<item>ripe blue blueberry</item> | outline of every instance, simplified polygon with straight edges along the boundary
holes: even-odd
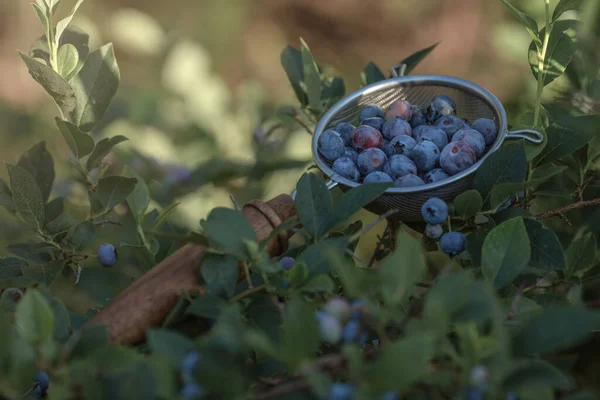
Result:
[[[443,229],[441,225],[437,225],[427,224],[426,226],[425,233],[428,238],[435,240],[439,239],[442,235],[443,233]]]
[[[449,176],[444,170],[440,168],[436,168],[426,173],[423,178],[426,183],[431,183],[440,181],[445,179],[449,177]]]
[[[344,156],[349,158],[354,162],[356,163],[358,159],[358,152],[351,147],[346,147]]]
[[[440,243],[440,247],[443,252],[449,255],[453,256],[461,253],[465,248],[466,243],[466,239],[465,235],[459,232],[448,232],[441,236]]]
[[[452,137],[457,131],[466,127],[466,125],[464,121],[458,117],[454,115],[448,115],[438,119],[435,123],[435,127],[439,128],[445,132],[449,141],[453,138]]]
[[[407,174],[409,175],[402,176],[395,181],[394,187],[411,187],[418,186],[426,184],[425,183],[421,178],[416,175],[412,174]]]
[[[352,132],[354,131],[355,127],[355,126],[349,123],[344,122],[338,123],[335,128],[335,131],[339,133],[344,142],[344,146],[349,146],[351,144],[351,140]]]
[[[181,367],[182,373],[183,373],[189,376],[194,376],[198,363],[200,359],[200,354],[196,351],[191,351],[185,355],[182,361]]]
[[[485,144],[489,146],[489,145],[493,144],[496,139],[497,135],[497,128],[496,124],[493,120],[484,118],[480,118],[472,122],[471,128],[481,133],[485,140]]]
[[[486,387],[488,383],[489,379],[489,372],[486,366],[481,365],[477,365],[472,368],[471,372],[470,383],[475,386],[480,387]]]
[[[341,157],[336,160],[333,164],[332,169],[338,174],[343,177],[353,181],[358,182],[360,177],[360,173],[355,163],[348,157]]]
[[[384,152],[378,148],[370,148],[360,153],[358,157],[357,164],[359,171],[363,176],[375,171],[381,171],[388,159]]]
[[[323,157],[329,161],[334,161],[343,156],[345,152],[344,142],[340,134],[335,131],[331,130],[327,130],[321,134],[318,140],[318,147],[319,151]]]
[[[99,246],[97,251],[99,260],[103,267],[110,267],[114,266],[117,260],[117,252],[115,248],[112,244],[106,244],[106,243]]]
[[[460,130],[456,132],[452,139],[453,142],[458,142],[460,141],[468,143],[475,151],[477,158],[481,157],[484,154],[486,145],[484,137],[477,131],[473,129],[466,128]]]
[[[356,151],[361,152],[369,148],[374,148],[372,147],[380,148],[382,147],[383,137],[379,131],[374,128],[367,125],[361,125],[355,129],[352,135],[351,142],[352,146]]]
[[[410,157],[410,153],[417,143],[416,140],[409,136],[405,135],[399,135],[390,141],[384,149],[388,157],[398,154],[399,155],[404,155]]]
[[[187,183],[191,179],[192,173],[187,167],[179,166],[169,171],[165,179],[167,184]]]
[[[180,395],[185,400],[200,400],[204,398],[206,393],[202,386],[198,384],[193,382],[188,382],[182,389]]]
[[[485,398],[485,392],[486,391],[481,388],[475,387],[470,387],[467,392],[466,396],[466,400],[484,400]]]
[[[342,336],[342,326],[337,318],[324,312],[318,312],[315,314],[319,325],[320,335],[322,340],[328,343],[333,344],[338,343]]]
[[[330,388],[327,398],[327,400],[351,400],[354,395],[354,387],[345,383],[333,383]]]
[[[446,133],[442,130],[438,128],[431,126],[427,126],[427,128],[420,130],[419,136],[414,138],[418,141],[416,142],[428,141],[433,142],[437,146],[440,152],[448,143],[448,139]]]
[[[412,136],[412,129],[409,123],[405,120],[398,117],[396,118],[385,121],[382,127],[381,132],[385,138],[391,140],[400,135]]]
[[[417,174],[417,168],[415,164],[411,159],[404,155],[393,155],[388,161],[385,165],[383,169],[385,173],[395,180],[402,176],[409,174]]]
[[[519,400],[519,398],[517,394],[513,392],[509,392],[506,397],[505,400]]]
[[[393,180],[389,175],[384,172],[379,171],[376,171],[369,173],[364,179],[362,183],[364,184],[375,183],[388,182],[392,182]]]
[[[387,391],[389,392],[386,392],[380,396],[379,400],[400,400],[400,396],[395,392],[391,391]]]
[[[279,262],[282,269],[287,270],[293,269],[292,268],[295,262],[294,258],[286,256],[287,257],[282,257]]]
[[[378,117],[383,118],[385,113],[383,109],[379,106],[375,104],[370,104],[365,106],[361,109],[361,110],[359,114],[359,121],[363,121],[368,118]]]
[[[360,332],[360,322],[357,318],[353,318],[347,322],[342,331],[342,338],[344,342],[351,342],[355,341],[358,337]]]
[[[440,166],[450,175],[454,175],[469,168],[476,163],[477,158],[475,150],[467,143],[462,141],[457,142],[451,142],[443,149],[440,155]]]
[[[390,104],[390,105],[385,112],[385,119],[389,120],[397,118],[401,118],[404,120],[410,120],[412,116],[411,104],[407,101],[403,100],[397,100]]]
[[[435,225],[440,224],[444,222],[448,216],[448,207],[446,203],[442,200],[436,197],[432,197],[423,204],[421,208],[421,213],[425,222],[428,224]]]
[[[44,395],[47,391],[49,387],[49,378],[46,372],[39,370],[36,374],[34,379],[37,383],[38,387],[40,390],[42,395]]]
[[[351,307],[349,303],[344,299],[339,297],[336,297],[329,300],[323,307],[323,311],[341,321],[345,321],[350,317],[351,311]]]
[[[1,298],[2,307],[9,312],[14,312],[19,300],[23,297],[23,293],[20,289],[16,288],[8,288],[2,293]]]
[[[426,111],[426,116],[429,123],[432,124],[440,118],[444,116],[449,115],[456,114],[456,102],[449,97],[445,95],[434,97],[428,105]]]
[[[414,105],[411,108],[412,116],[409,122],[411,126],[413,129],[421,125],[426,125],[427,123],[426,115],[426,111],[425,107]]]
[[[415,164],[420,171],[427,172],[435,168],[438,162],[440,155],[440,151],[436,144],[430,141],[426,140],[417,144],[412,150],[410,155]]]
[[[368,118],[362,121],[360,125],[365,125],[370,126],[377,130],[381,132],[384,125],[385,121],[383,118],[377,117],[371,117],[373,118]]]

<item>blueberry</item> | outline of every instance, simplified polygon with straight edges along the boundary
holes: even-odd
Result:
[[[492,119],[481,118],[476,120],[471,124],[471,128],[479,132],[483,136],[485,140],[485,144],[489,146],[489,145],[493,144],[496,139],[497,135],[497,128],[496,124]]]
[[[489,374],[488,370],[485,366],[481,365],[476,365],[478,366],[473,367],[471,371],[470,383],[477,387],[486,387],[488,383],[489,378]]]
[[[168,184],[187,183],[191,179],[192,173],[187,167],[178,166],[169,171],[165,179],[166,183]]]
[[[423,204],[421,208],[421,213],[425,222],[433,225],[440,224],[444,222],[448,216],[448,207],[446,203],[442,200],[436,197],[432,197]]]
[[[351,400],[354,396],[354,387],[350,385],[343,383],[335,383],[331,385],[327,398],[327,400]]]
[[[34,379],[38,386],[38,387],[41,391],[42,395],[46,394],[47,391],[49,387],[49,378],[46,372],[39,370],[36,374]]]
[[[345,151],[344,142],[340,134],[335,131],[331,130],[327,130],[321,134],[318,140],[318,147],[319,151],[323,157],[329,161],[334,161],[343,156]]]
[[[341,157],[334,162],[332,168],[336,173],[343,177],[353,181],[358,182],[360,177],[360,173],[355,163],[348,157]]]
[[[425,107],[413,105],[411,108],[412,116],[409,122],[411,126],[413,129],[421,125],[426,125],[427,123],[426,115],[426,111]]]
[[[393,155],[388,161],[385,165],[383,169],[385,173],[395,180],[402,176],[409,174],[417,174],[417,168],[415,164],[411,159],[404,155]]]
[[[440,155],[440,151],[436,144],[432,142],[426,140],[419,143],[415,146],[411,152],[411,158],[414,162],[417,167],[420,171],[427,172],[435,168],[438,162]]]
[[[397,154],[400,155],[405,155],[410,157],[410,153],[417,143],[416,140],[409,136],[405,135],[399,135],[390,141],[388,145],[384,149],[389,158],[390,157]]]
[[[432,126],[428,125],[420,125],[416,127],[415,127],[412,132],[413,133],[412,135],[415,140],[416,140],[419,138],[423,131],[428,129]]]
[[[485,392],[486,391],[481,388],[475,387],[471,387],[467,390],[466,399],[467,400],[484,400],[485,398]]]
[[[445,95],[434,97],[428,105],[426,111],[426,116],[429,123],[432,124],[440,118],[444,116],[449,115],[456,114],[456,102],[449,97]]]
[[[18,301],[23,297],[23,293],[20,289],[16,288],[8,288],[2,293],[1,298],[2,307],[9,312],[15,312]]]
[[[372,118],[368,118],[362,121],[360,125],[365,125],[370,126],[381,132],[385,122],[387,122],[382,118],[378,117],[374,117]]]
[[[438,119],[435,123],[435,127],[436,127],[442,130],[446,133],[448,140],[451,140],[453,136],[457,131],[466,127],[465,122],[461,119],[454,115],[448,115]]]
[[[428,141],[432,142],[437,146],[440,152],[448,143],[448,139],[446,133],[441,129],[429,126],[427,128],[420,131],[420,135],[414,138],[418,141],[416,142]]]
[[[286,257],[288,256],[281,258],[279,262],[282,269],[287,270],[293,269],[292,268],[295,262],[295,259],[291,257]]]
[[[464,251],[466,243],[466,239],[465,235],[459,232],[448,232],[443,234],[440,240],[440,247],[443,252],[451,256],[456,255]]]
[[[324,305],[323,310],[328,314],[338,319],[339,320],[343,321],[349,318],[351,311],[350,304],[346,300],[342,298],[337,297],[331,299]]]
[[[384,123],[381,132],[384,137],[391,140],[400,135],[412,136],[412,128],[408,122],[400,118],[393,118],[395,119],[388,120]]]
[[[388,160],[386,155],[381,149],[377,148],[370,148],[359,154],[357,164],[359,171],[363,176],[375,171],[381,171]]]
[[[379,400],[400,400],[400,396],[395,392],[391,391],[389,391],[384,393],[380,396]]]
[[[439,239],[442,235],[443,233],[443,229],[441,225],[433,224],[435,225],[429,224],[426,225],[425,233],[428,238],[435,240]]]
[[[477,158],[481,157],[485,151],[485,140],[483,136],[477,131],[473,129],[468,128],[464,128],[456,132],[452,139],[453,142],[460,142],[460,141],[468,143],[475,151]]]
[[[339,320],[335,317],[326,313],[322,312],[318,312],[315,314],[319,325],[320,335],[322,340],[331,344],[335,344],[341,339],[342,335],[342,327]]]
[[[351,342],[357,339],[360,332],[360,321],[354,317],[353,319],[349,320],[343,328],[342,333],[342,339],[346,342]]]
[[[509,392],[506,397],[505,400],[519,400],[519,398],[517,394],[513,392]]]
[[[335,131],[340,134],[345,146],[349,146],[350,144],[352,133],[354,131],[355,127],[354,125],[344,122],[340,122],[342,123],[337,124],[335,128]]]
[[[359,114],[359,121],[363,121],[368,118],[378,117],[383,118],[384,118],[384,110],[379,106],[375,104],[370,104],[365,106],[361,109],[361,110]]]
[[[425,184],[423,180],[419,177],[418,176],[413,174],[409,174],[401,177],[397,179],[394,185],[394,187],[411,187],[423,185]]]
[[[384,172],[379,171],[376,171],[369,173],[364,179],[362,183],[364,184],[375,183],[388,182],[392,182],[393,180],[389,175]]]
[[[374,128],[367,125],[361,125],[354,130],[351,141],[353,147],[356,151],[360,152],[372,147],[381,148],[383,139],[383,138],[380,132]]]
[[[475,151],[468,143],[460,141],[458,142],[451,142],[443,149],[440,155],[440,166],[450,175],[454,175],[469,168],[474,165],[477,159]]]
[[[499,206],[494,214],[500,213],[501,212],[507,209],[511,206],[512,206],[515,200],[515,199],[511,197],[511,198],[508,199],[503,205]]]
[[[358,152],[351,147],[346,147],[344,156],[349,158],[355,163],[357,162],[358,158]]]
[[[407,121],[411,119],[412,115],[411,105],[408,101],[402,100],[397,100],[390,104],[390,105],[385,112],[385,119],[389,120],[397,118],[400,118]]]
[[[190,382],[185,385],[182,389],[180,393],[181,397],[186,400],[199,400],[205,397],[205,391],[202,386],[194,382]]]
[[[114,266],[117,260],[117,252],[115,248],[112,244],[106,244],[106,243],[99,246],[97,251],[99,260],[103,267],[110,267]]]
[[[38,397],[41,397],[45,394],[42,391],[41,387],[37,386],[30,392],[33,396],[40,398]]]
[[[449,177],[449,176],[444,170],[440,168],[436,168],[426,173],[423,178],[426,183],[431,183],[441,181]]]
[[[191,351],[185,355],[182,361],[181,368],[182,372],[189,376],[194,376],[198,363],[200,359],[200,354],[196,351]]]

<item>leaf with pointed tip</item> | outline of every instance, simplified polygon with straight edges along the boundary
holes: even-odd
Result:
[[[302,55],[300,51],[289,45],[287,45],[281,53],[280,62],[286,73],[289,81],[298,99],[302,106],[305,106],[308,102],[307,96],[301,84],[304,80],[304,74],[302,64]]]
[[[416,52],[403,60],[402,60],[400,64],[405,64],[406,66],[404,73],[406,75],[410,74],[419,63],[430,53],[435,49],[440,42],[438,42],[426,48]]]
[[[591,268],[595,265],[597,250],[596,238],[592,232],[588,232],[588,233],[572,241],[566,252],[566,259],[568,271],[566,276],[570,276],[578,272],[584,272]]]
[[[48,18],[45,11],[40,5],[33,3],[31,4],[35,12],[35,13],[42,25],[46,34],[48,34],[50,27],[49,23]]]
[[[56,41],[59,41],[62,35],[72,20],[79,7],[80,7],[84,0],[78,0],[77,2],[72,9],[68,16],[58,22],[56,26],[56,30],[55,35]]]
[[[382,71],[373,62],[369,62],[361,74],[361,82],[363,86],[378,82],[386,79]]]
[[[300,219],[305,228],[313,238],[318,239],[327,229],[334,214],[333,200],[330,193],[325,184],[319,177],[314,174],[306,173],[300,179],[297,184],[296,205]]]
[[[122,142],[129,140],[126,136],[118,135],[113,137],[103,139],[96,144],[91,155],[87,160],[86,165],[87,170],[90,171],[99,166],[104,158],[109,154],[113,147]]]
[[[12,214],[16,214],[16,210],[11,191],[7,183],[2,179],[0,179],[0,205],[4,207],[6,210]]]
[[[43,228],[45,220],[45,204],[39,187],[33,176],[26,170],[18,166],[6,164],[10,178],[10,182],[13,199],[16,209],[24,221],[33,228],[39,231]]]
[[[6,258],[0,258],[0,281],[14,279],[22,276],[21,267],[27,264],[24,260],[12,257]]]
[[[577,28],[578,21],[570,20],[562,20],[554,23],[551,31],[544,62],[543,77],[544,86],[546,86],[564,73],[577,49],[575,41],[575,32]],[[539,66],[538,53],[538,49],[535,43],[531,42],[528,52],[529,62],[531,70],[536,80],[538,79]],[[545,35],[545,27],[539,33],[540,38]]]
[[[555,232],[538,221],[531,219],[525,219],[524,222],[531,247],[531,254],[529,266],[542,269],[549,271],[558,270],[563,270],[566,268],[565,253]]]
[[[301,52],[302,54],[302,61],[304,77],[304,81],[308,97],[308,104],[313,111],[321,111],[322,107],[321,102],[321,90],[322,90],[320,73],[317,65],[307,44],[301,38],[302,48]]]
[[[133,169],[126,165],[125,172],[125,176],[136,179],[137,182],[134,190],[126,199],[130,209],[138,225],[142,223],[144,215],[148,207],[150,200],[148,187],[142,177]]]
[[[579,9],[580,5],[582,4],[582,0],[560,0],[556,6],[553,13],[552,18],[552,22],[555,22],[559,18],[566,12],[571,10],[575,10]]]
[[[536,21],[530,16],[522,12],[516,8],[507,0],[502,0],[502,1],[512,13],[526,29],[536,44],[541,48],[542,42],[538,34],[538,25]]]
[[[100,179],[96,188],[96,194],[98,199],[104,208],[103,213],[106,213],[126,199],[134,190],[138,179],[119,176],[109,176]]]
[[[70,44],[65,44],[59,48],[57,57],[58,67],[58,71],[60,75],[64,78],[68,77],[77,67],[79,60],[79,56],[76,47]]]
[[[35,282],[41,283],[47,287],[50,287],[51,285],[62,272],[65,266],[64,261],[60,260],[54,260],[44,264],[30,264],[22,267],[22,274],[30,279]]]
[[[47,151],[45,141],[41,141],[26,151],[20,158],[17,164],[20,167],[28,171],[35,179],[41,192],[44,203],[47,201],[51,192],[55,177],[54,163],[51,154]]]
[[[95,234],[93,225],[91,221],[83,221],[76,226],[72,231],[68,238],[68,240],[72,243],[76,250],[80,251],[86,249],[93,242]]]
[[[94,139],[89,135],[79,130],[77,126],[68,121],[62,120],[56,116],[55,121],[63,137],[76,158],[79,159],[91,153],[94,149]]]

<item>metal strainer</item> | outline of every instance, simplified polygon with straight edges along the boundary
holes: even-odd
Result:
[[[453,200],[456,196],[472,187],[474,179],[474,173],[490,154],[499,149],[505,139],[518,138],[538,144],[543,142],[542,134],[534,130],[508,131],[506,113],[500,101],[489,91],[469,81],[447,76],[429,75],[402,76],[405,66],[399,65],[392,68],[392,78],[363,87],[337,102],[322,118],[316,127],[312,142],[312,151],[314,160],[322,172],[329,177],[328,188],[332,189],[338,185],[343,191],[361,185],[334,173],[330,163],[320,156],[317,146],[320,135],[328,129],[332,129],[340,122],[357,123],[360,109],[367,104],[377,104],[385,109],[396,100],[406,100],[414,105],[426,106],[433,97],[446,94],[456,102],[457,116],[472,121],[479,118],[488,118],[496,122],[498,133],[497,139],[482,158],[470,168],[442,181],[409,188],[391,188],[365,208],[370,211],[380,215],[395,208],[400,211],[392,218],[407,222],[423,221],[420,210],[423,203],[431,197],[438,197],[448,202]]]

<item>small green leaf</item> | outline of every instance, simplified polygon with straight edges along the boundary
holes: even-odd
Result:
[[[201,221],[201,225],[204,231],[215,245],[240,259],[248,259],[249,255],[247,250],[246,241],[256,241],[256,234],[252,225],[248,219],[241,212],[223,207],[219,207],[212,210],[207,219]]]
[[[33,3],[31,4],[35,12],[37,17],[41,23],[44,29],[44,33],[48,34],[50,30],[50,25],[45,11],[40,5]]]
[[[65,31],[72,20],[74,15],[84,0],[78,0],[77,2],[72,9],[68,16],[61,20],[57,23],[56,28],[55,37],[57,42],[59,42],[64,32]]]
[[[148,187],[142,177],[133,169],[126,165],[125,172],[125,176],[135,178],[137,182],[134,190],[127,198],[127,202],[138,225],[142,223],[143,218],[148,207],[150,200]]]
[[[58,61],[58,71],[60,75],[64,78],[68,77],[77,67],[79,60],[79,56],[76,47],[71,44],[65,44],[59,48],[57,57]]]
[[[456,215],[460,216],[463,220],[474,217],[481,209],[483,204],[483,200],[480,193],[476,190],[472,189],[462,193],[453,200],[454,209]]]
[[[71,359],[80,358],[86,358],[97,352],[102,351],[107,347],[109,336],[108,330],[105,325],[95,324],[86,325],[79,331],[74,334],[75,344],[72,348],[71,355]]]
[[[336,288],[335,282],[327,275],[323,274],[316,276],[309,280],[306,284],[301,287],[301,291],[307,293],[323,293],[330,294],[334,292]]]
[[[570,20],[562,20],[554,23],[551,31],[544,62],[543,77],[544,87],[563,74],[570,63],[577,48],[574,41],[575,33],[578,21]],[[530,43],[528,56],[531,70],[537,81],[539,75],[538,46],[534,41]],[[539,32],[539,37],[545,37],[545,27]]]
[[[225,291],[230,298],[235,292],[238,275],[238,264],[236,258],[230,255],[223,255],[207,253],[202,258],[200,262],[200,273],[204,281],[212,288],[225,290]]]
[[[593,166],[594,162],[600,155],[600,136],[595,136],[589,143],[587,153],[587,163],[585,169],[586,172]]]
[[[556,233],[539,222],[531,219],[525,219],[524,222],[531,247],[531,257],[529,261],[529,266],[542,269],[549,271],[556,270],[562,270],[566,268],[565,255],[562,247]]]
[[[543,151],[535,158],[534,163],[536,167],[553,162],[566,156],[571,154],[588,143],[593,137],[588,130],[573,130],[555,126],[551,126],[546,129],[548,140],[547,144]]]
[[[320,338],[317,323],[312,306],[298,296],[293,296],[289,301],[286,307],[283,326],[282,348],[280,351],[282,358],[290,367],[294,368],[300,365],[305,361],[313,359],[320,344]]]
[[[53,245],[43,242],[34,243],[30,242],[31,243],[14,243],[7,246],[7,249],[12,253],[19,257],[38,263],[45,263],[51,261],[53,258],[52,254],[56,249]]]
[[[556,389],[568,390],[572,386],[570,380],[565,374],[548,362],[543,360],[522,360],[515,365],[508,375],[504,379],[502,386],[507,391],[513,391],[522,388],[538,385],[547,385]]]
[[[572,10],[578,10],[583,0],[560,0],[556,6],[553,13],[552,18],[552,22],[554,22],[566,12]]]
[[[14,214],[16,213],[16,210],[11,191],[8,185],[4,180],[0,178],[0,205],[4,207],[9,213]]]
[[[331,216],[324,233],[338,224],[342,224],[346,222],[360,210],[382,195],[387,189],[393,186],[393,183],[377,183],[366,185],[360,185],[345,192],[335,206],[333,216]]]
[[[334,213],[333,202],[331,195],[324,182],[315,174],[305,173],[300,179],[297,184],[296,207],[301,221],[304,227],[315,240],[319,238],[324,234],[330,223],[331,217]]]
[[[579,273],[584,272],[593,267],[595,263],[597,252],[596,238],[593,233],[589,232],[572,241],[566,252],[567,276],[571,276],[575,273]]]
[[[219,297],[215,296],[207,295],[205,296],[200,296],[194,299],[186,309],[186,314],[190,314],[194,315],[213,319],[217,319],[221,313],[223,309],[227,304],[226,302]]]
[[[64,209],[64,197],[57,197],[47,203],[45,207],[45,220],[47,224],[57,218],[63,213]]]
[[[67,234],[71,231],[73,227],[77,225],[77,220],[69,213],[62,213],[56,218],[46,224],[45,229],[53,238],[53,240],[58,241],[62,240],[62,237]]]
[[[331,77],[323,80],[322,96],[321,96],[327,107],[331,106],[331,105],[345,96],[346,90],[345,84],[343,79],[339,77]]]
[[[21,270],[23,275],[35,282],[45,285],[45,286],[49,288],[54,281],[62,272],[65,266],[64,260],[54,260],[47,263],[41,264],[30,264],[22,266]]]
[[[531,37],[537,45],[541,48],[542,42],[538,34],[538,25],[534,19],[530,16],[520,11],[516,8],[507,0],[501,0],[508,8],[511,12],[527,30]]]
[[[300,262],[296,262],[290,272],[289,277],[289,284],[291,288],[295,288],[300,286],[308,280],[309,274],[308,268],[305,264]]]
[[[28,264],[24,261],[17,258],[10,257],[8,258],[0,258],[0,281],[13,279],[22,276],[21,268]]]
[[[155,229],[159,229],[164,223],[170,215],[180,203],[176,202],[171,204],[160,213],[160,214],[153,223],[152,228]]]
[[[178,368],[186,354],[193,350],[195,346],[193,341],[185,336],[177,332],[164,329],[148,329],[146,335],[148,344],[153,355],[157,355],[162,357],[170,362],[172,367]]]
[[[521,273],[529,261],[531,253],[531,249],[523,218],[519,217],[510,219],[497,226],[489,232],[484,242],[482,250],[482,268],[484,275],[488,281],[492,282],[496,288],[501,288],[505,286]]]
[[[282,67],[283,67],[286,73],[298,100],[303,107],[308,104],[307,96],[301,84],[304,80],[304,75],[302,59],[302,53],[298,50],[289,45],[287,45],[281,53],[280,59]]]
[[[28,171],[34,178],[41,192],[44,203],[48,201],[49,196],[51,192],[55,177],[54,163],[51,154],[46,150],[46,141],[41,141],[26,151],[20,158],[17,164],[20,167]]]
[[[55,121],[62,135],[70,149],[74,153],[75,158],[79,159],[91,153],[94,149],[94,141],[91,136],[79,130],[77,126],[68,121],[62,120],[56,116]]]
[[[11,189],[15,206],[24,221],[33,228],[39,231],[43,228],[45,220],[45,204],[39,187],[33,176],[29,172],[22,168],[11,164],[6,164],[10,178]]]
[[[107,156],[114,146],[122,142],[129,140],[126,136],[118,135],[113,137],[100,140],[95,146],[91,155],[87,160],[86,165],[87,170],[90,171],[98,167],[101,163],[103,159]]]
[[[94,237],[94,227],[91,221],[83,221],[77,225],[73,232],[69,237],[70,242],[72,243],[76,250],[80,251],[85,249],[93,243]]]
[[[378,82],[386,79],[384,75],[380,69],[373,62],[369,62],[369,63],[364,69],[361,75],[361,82],[363,86]]]
[[[302,51],[301,49],[304,80],[307,89],[308,103],[311,109],[316,112],[321,111],[322,108],[321,103],[321,80],[320,73],[307,44],[301,38],[302,47]]]
[[[323,255],[328,251],[342,253],[348,245],[347,238],[329,238],[311,245],[304,250],[297,258],[297,262],[302,262],[306,264],[309,272],[309,276],[312,276],[329,273],[332,266],[329,259]]]
[[[131,178],[120,176],[109,176],[100,179],[96,188],[96,194],[98,199],[104,208],[104,214],[125,200],[135,189],[137,182],[136,178]]]
[[[40,343],[52,335],[54,327],[54,316],[50,305],[41,293],[35,290],[29,290],[19,302],[16,309],[15,316],[15,323],[21,334],[25,339],[31,343]]]
[[[109,104],[116,92],[120,81],[120,75],[119,68],[114,53],[113,46],[109,43],[89,55],[80,71],[71,81],[71,86],[77,100],[77,105],[70,119],[84,132],[89,132],[105,114]]]
[[[406,64],[405,75],[410,74],[419,63],[432,51],[436,48],[439,42],[424,49],[418,51],[414,53],[400,62],[400,64]]]

